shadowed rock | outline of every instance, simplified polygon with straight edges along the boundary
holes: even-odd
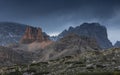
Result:
[[[73,33],[77,34],[81,36],[85,36],[95,38],[99,46],[104,49],[107,48],[111,48],[112,47],[112,43],[110,42],[108,38],[107,31],[106,27],[103,26],[98,23],[83,23],[82,25],[75,27],[76,28],[71,27],[67,30],[65,30],[61,33],[59,34],[57,38],[58,38],[58,39],[63,37],[69,34]]]

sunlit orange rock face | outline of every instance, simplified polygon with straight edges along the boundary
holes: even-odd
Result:
[[[38,27],[37,32],[36,40],[39,42],[45,41],[45,38],[43,37],[42,30],[43,29],[39,28]]]
[[[42,49],[53,43],[53,41],[51,41],[47,35],[43,33],[41,28],[37,28],[29,26],[26,28],[26,30],[23,36],[20,41],[20,44],[26,44],[27,45],[27,49],[30,51],[33,51],[37,49]]]
[[[48,39],[48,37],[43,35],[42,30],[41,28],[37,28],[29,26],[26,28],[26,29],[25,33],[22,38],[21,37],[20,43],[27,44],[31,43],[36,41],[37,42],[41,42],[49,40]]]

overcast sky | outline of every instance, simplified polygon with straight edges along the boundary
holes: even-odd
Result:
[[[120,33],[119,35],[120,29],[120,0],[0,0],[0,19],[1,23],[3,21],[17,22],[19,23],[28,24],[34,26],[40,27],[47,33],[51,35],[55,35],[61,32],[65,29],[69,27],[69,26],[73,26],[74,27],[79,25],[85,22],[98,22],[103,25],[107,27],[108,31],[108,35],[110,40],[114,43],[116,42],[114,41],[120,40]]]

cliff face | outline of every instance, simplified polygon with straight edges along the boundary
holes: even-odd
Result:
[[[19,48],[23,50],[31,51],[40,50],[38,49],[43,49],[49,45],[53,43],[50,39],[49,41],[49,37],[44,31],[43,33],[41,28],[37,28],[29,26],[26,28],[26,30],[22,38],[21,37]],[[27,45],[24,45],[25,44]]]
[[[66,35],[73,33],[77,34],[81,36],[85,36],[94,38],[94,40],[95,38],[97,42],[100,47],[103,48],[103,49],[112,47],[112,44],[109,40],[107,34],[107,29],[103,26],[102,26],[98,23],[85,23],[81,25],[76,27],[75,28],[71,27],[67,30],[63,31],[60,35],[59,33],[58,39],[65,36]]]
[[[40,28],[38,28],[37,33],[36,40],[39,42],[43,42],[41,41],[45,40],[45,38],[42,33],[42,29]]]
[[[35,35],[34,34],[36,32],[34,28],[31,27],[27,27],[24,35],[22,38],[21,43],[29,43],[35,41]],[[34,32],[34,33],[33,33],[33,32]]]
[[[42,33],[42,29],[41,28],[37,28],[28,26],[26,29],[25,33],[22,38],[20,42],[21,43],[22,43],[26,44],[31,43],[35,41],[39,42],[46,41],[47,41],[47,36]]]

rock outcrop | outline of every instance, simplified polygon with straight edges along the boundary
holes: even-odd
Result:
[[[43,34],[43,33],[41,28],[37,28],[29,26],[26,28],[26,29],[25,33],[22,38],[20,42],[21,43],[28,44],[36,41],[37,42],[47,41],[48,40],[48,36]]]
[[[115,47],[120,48],[120,41],[117,41],[114,46]]]
[[[37,33],[36,40],[40,42],[41,42],[46,39],[43,37],[42,30],[41,28],[38,28]]]
[[[102,26],[98,23],[83,23],[82,25],[75,27],[76,28],[71,27],[67,30],[65,30],[61,33],[59,34],[57,38],[59,39],[69,34],[73,33],[77,34],[81,36],[85,36],[95,38],[96,39],[99,46],[104,49],[107,48],[111,48],[112,46],[112,44],[109,40],[107,35],[107,31],[106,27]]]
[[[20,41],[20,43],[18,49],[20,49],[28,51],[34,51],[38,50],[43,49],[49,45],[53,43],[54,42],[50,40],[48,35],[44,32],[43,33],[41,28],[39,28],[28,26],[26,29],[26,30],[23,36]]]
[[[32,39],[27,41],[26,39],[26,42],[31,42],[35,40],[36,39],[39,41],[41,41],[43,38],[41,40],[40,38],[42,33],[44,38],[44,40],[48,40],[49,36],[44,32],[41,33],[41,29],[40,31],[41,28],[37,28],[30,26],[28,28],[28,25],[22,24],[11,22],[0,22],[0,46],[6,46],[14,44],[19,43],[19,42],[21,39],[22,37],[23,39],[23,34],[24,35],[26,34],[26,36],[25,36],[24,37],[25,38],[27,38]],[[28,33],[30,34],[28,34],[26,33]]]

